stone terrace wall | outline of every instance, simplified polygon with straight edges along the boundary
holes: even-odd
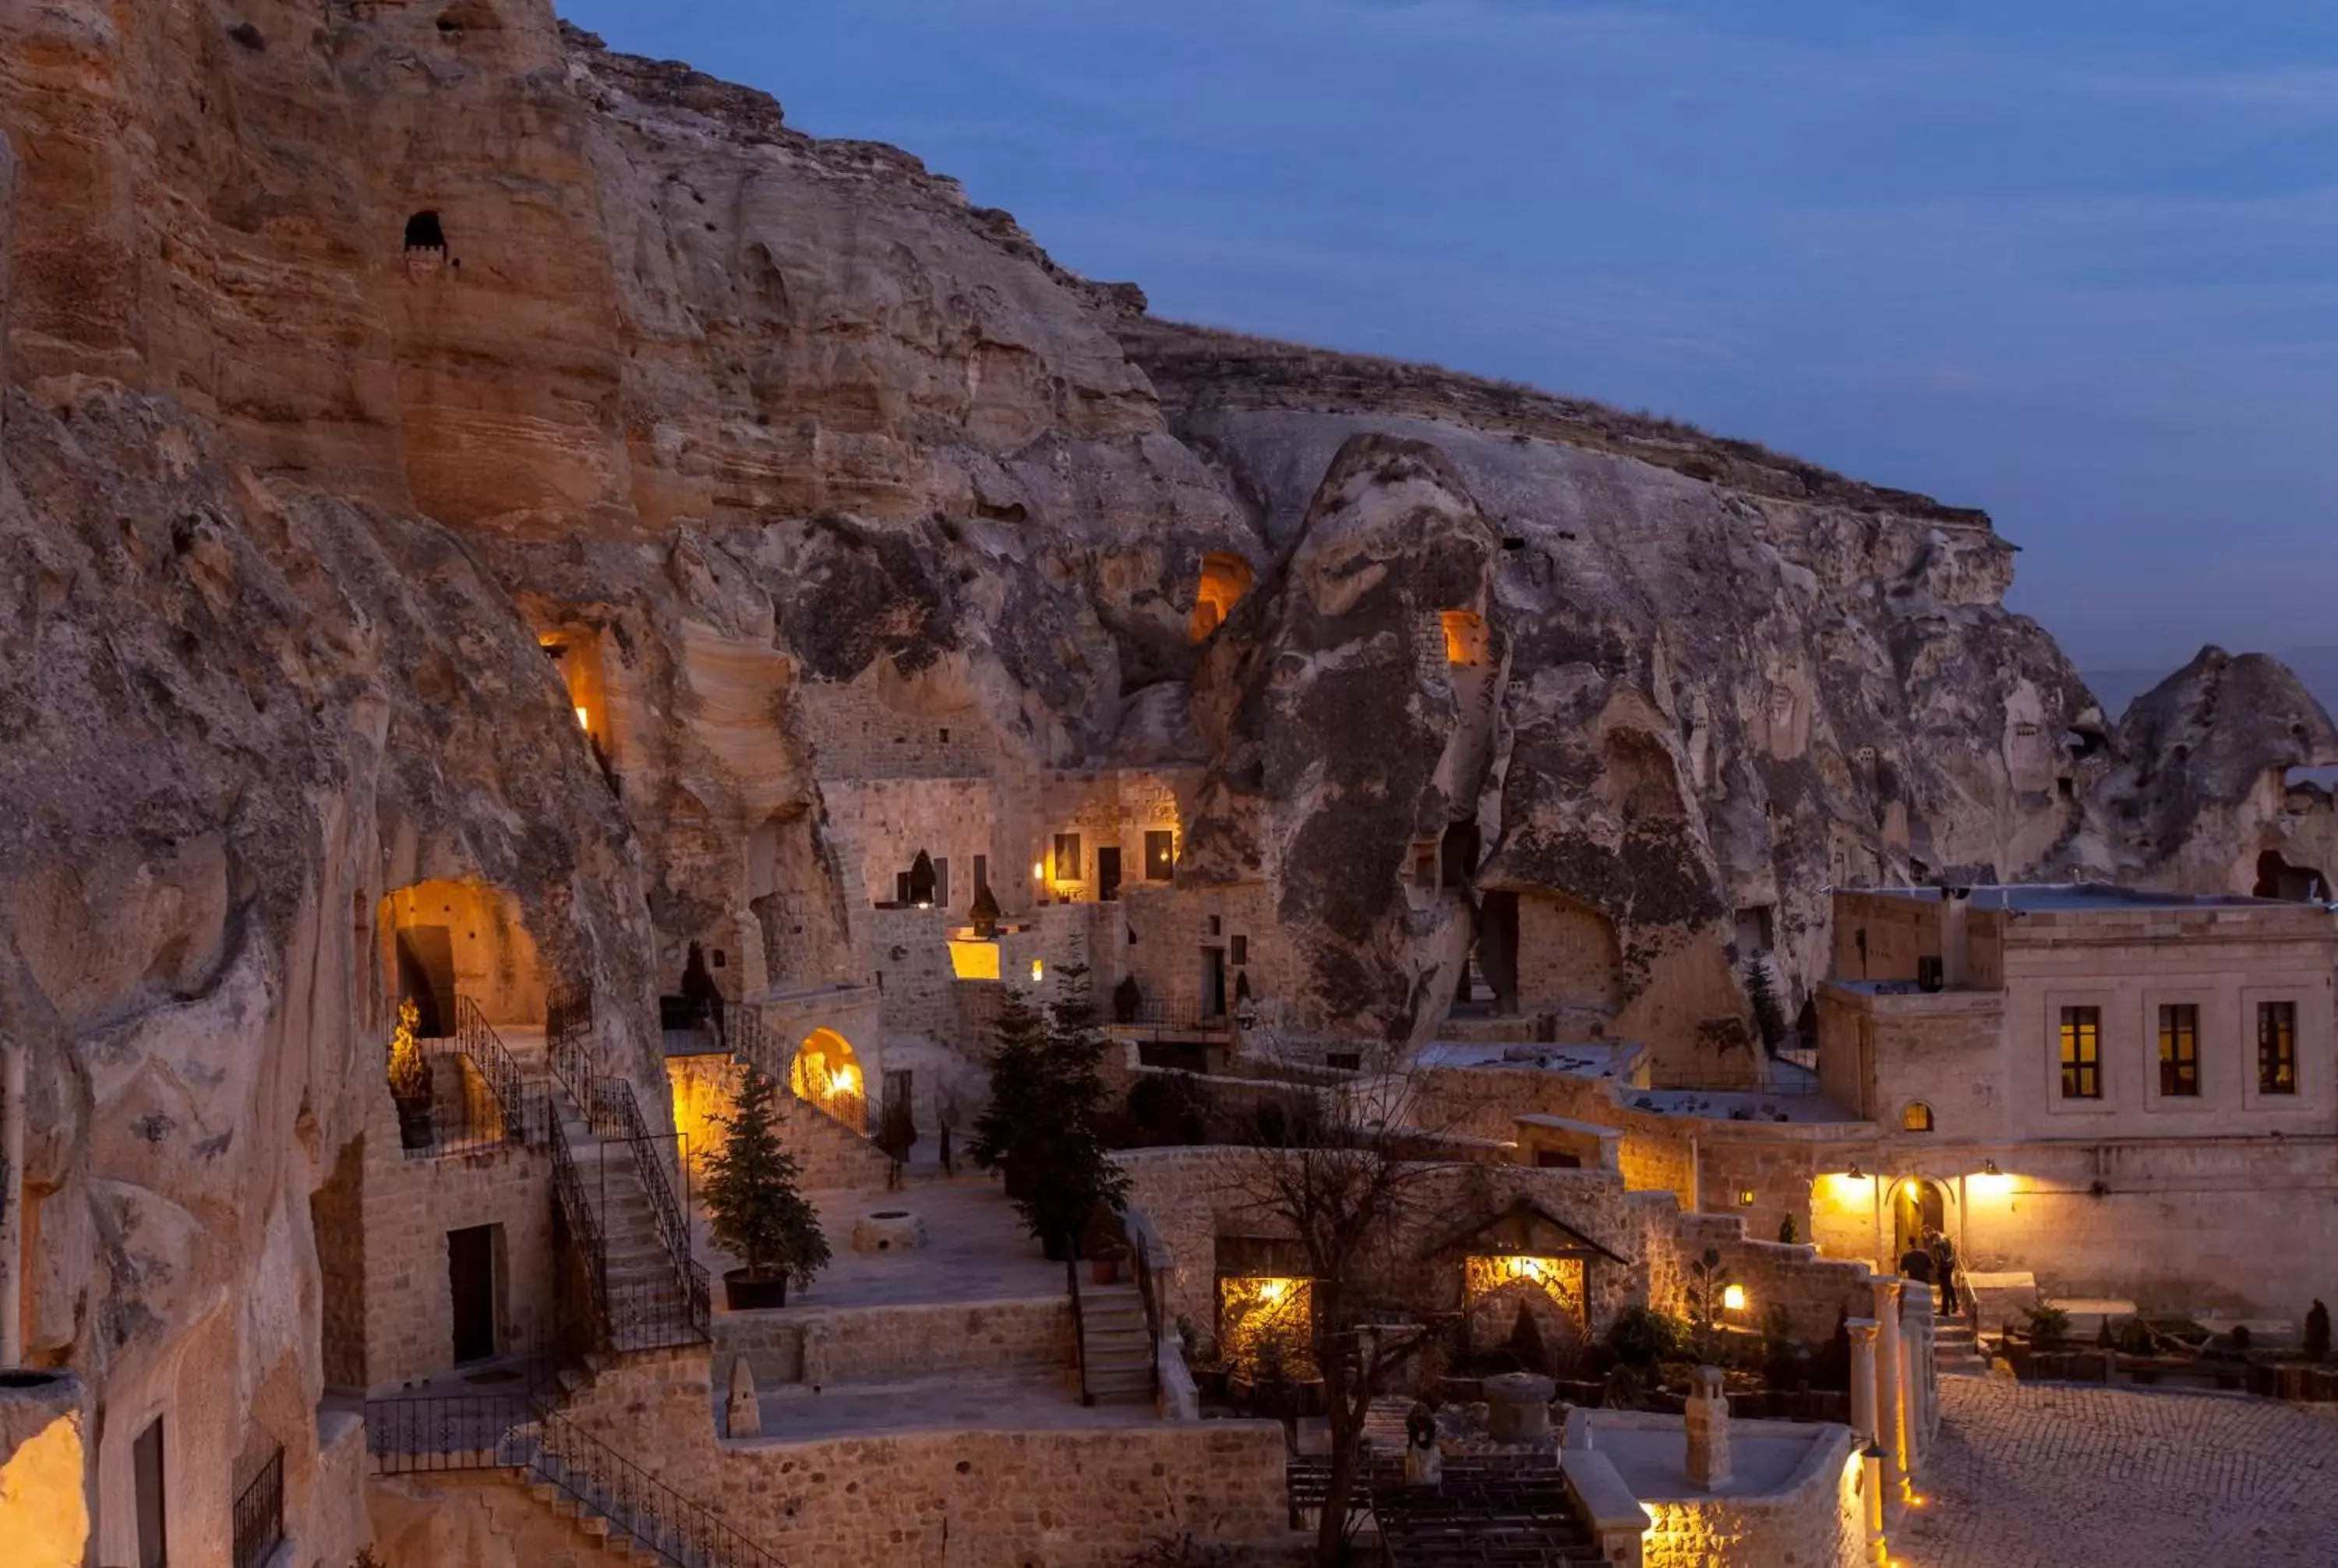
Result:
[[[1751,1497],[1644,1498],[1652,1523],[1643,1539],[1643,1568],[1861,1568],[1865,1560],[1861,1465],[1854,1461],[1858,1447],[1849,1428],[1830,1425],[1783,1493]],[[1812,1428],[1770,1422],[1734,1423],[1738,1433],[1772,1428],[1806,1434]],[[1678,1417],[1648,1416],[1648,1423],[1678,1425]]]
[[[496,1257],[498,1351],[549,1343],[556,1296],[551,1161],[541,1150],[510,1146],[478,1154],[407,1159],[401,1149],[396,1109],[385,1084],[368,1085],[368,1117],[362,1142],[363,1200],[364,1382],[371,1390],[385,1390],[452,1367],[454,1312],[447,1237],[452,1230],[491,1224],[501,1227],[503,1243]]]
[[[1044,1368],[1069,1371],[1073,1363],[1074,1338],[1068,1298],[876,1307],[810,1311],[797,1307],[768,1312],[717,1313],[713,1320],[716,1385],[727,1388],[732,1360],[740,1354],[747,1357],[759,1387],[920,1377],[950,1372]]]
[[[1224,1421],[1060,1431],[953,1430],[805,1442],[716,1437],[706,1351],[637,1357],[605,1370],[570,1404],[568,1416],[794,1563],[915,1563],[948,1561],[984,1564],[1046,1563],[1046,1568],[1115,1568],[1152,1540],[1191,1534],[1197,1544],[1273,1542],[1288,1535],[1283,1434],[1277,1422]]]

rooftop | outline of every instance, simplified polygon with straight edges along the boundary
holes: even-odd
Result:
[[[1431,1041],[1421,1047],[1417,1061],[1423,1067],[1454,1068],[1480,1067],[1539,1069],[1592,1078],[1628,1079],[1644,1048],[1636,1044],[1616,1042],[1551,1044],[1523,1044],[1497,1042]]]
[[[2290,901],[2227,895],[2192,895],[2122,887],[2104,883],[1981,885],[1967,887],[1971,908],[2019,912],[2123,910],[2196,910],[2230,908],[2294,908],[2299,906]],[[1946,891],[1939,887],[1862,887],[1837,888],[1837,892],[1936,903],[1942,901]]]

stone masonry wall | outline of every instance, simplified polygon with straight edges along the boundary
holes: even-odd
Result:
[[[1068,1298],[875,1307],[809,1311],[797,1307],[768,1312],[718,1313],[713,1319],[716,1386],[727,1388],[732,1359],[746,1356],[760,1388],[801,1382],[819,1386],[856,1381],[884,1381],[955,1372],[1044,1368],[1068,1371],[1073,1363],[1074,1340]]]
[[[1784,1492],[1763,1496],[1642,1500],[1652,1519],[1643,1542],[1643,1568],[1859,1568],[1865,1562],[1862,1467],[1856,1459],[1857,1446],[1848,1428],[1831,1426]],[[1740,1431],[1783,1425],[1763,1422],[1734,1424]]]
[[[1279,1423],[1227,1421],[1054,1431],[955,1430],[807,1442],[716,1437],[706,1350],[637,1357],[605,1370],[569,1405],[569,1417],[794,1563],[914,1563],[947,1560],[986,1564],[1046,1563],[1048,1568],[1115,1568],[1151,1541],[1191,1534],[1197,1544],[1280,1540],[1288,1533],[1283,1437]]]
[[[553,1188],[549,1156],[541,1151],[512,1145],[479,1154],[408,1159],[401,1150],[395,1106],[383,1084],[368,1085],[368,1118],[362,1142],[365,1331],[364,1373],[368,1389],[388,1389],[452,1367],[454,1314],[447,1233],[475,1226],[500,1225],[503,1241],[496,1253],[498,1351],[549,1343],[556,1293],[553,1235]]]
[[[807,1191],[881,1188],[890,1163],[875,1144],[810,1104],[783,1092],[779,1101],[781,1142],[798,1161],[800,1187]],[[723,1136],[722,1124],[733,1109],[745,1068],[731,1057],[711,1054],[667,1057],[666,1063],[674,1124],[687,1138],[694,1183],[704,1179],[704,1159]]]
[[[1594,910],[1564,899],[1521,893],[1518,901],[1518,1010],[1526,1014],[1565,1008],[1612,1009],[1619,1000],[1620,951],[1613,923]]]

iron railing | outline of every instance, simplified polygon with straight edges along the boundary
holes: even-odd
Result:
[[[259,1568],[283,1541],[283,1450],[279,1446],[254,1477],[239,1493],[233,1505],[232,1562],[235,1568]]]
[[[485,1016],[484,1011],[472,997],[457,995],[457,1047],[469,1060],[500,1110],[506,1137],[515,1142],[525,1142],[522,1095],[523,1077],[509,1050]]]
[[[1234,1022],[1228,1009],[1206,1013],[1198,1000],[1141,1000],[1132,1006],[1122,1006],[1107,996],[1099,1009],[1099,1023],[1112,1028],[1144,1031],[1173,1031],[1211,1034],[1230,1034]]]
[[[609,1287],[605,1242],[598,1212],[588,1199],[561,1118],[556,1112],[548,1118],[549,1144],[552,1156],[555,1194],[573,1241],[579,1252],[596,1338],[605,1346],[610,1337]]]
[[[1151,1235],[1149,1227],[1123,1214],[1124,1230],[1127,1239],[1134,1279],[1144,1309],[1146,1325],[1150,1380],[1156,1405],[1161,1394],[1160,1357],[1164,1329],[1164,1315],[1160,1279],[1154,1269],[1151,1255]]]
[[[547,1063],[553,1075],[583,1112],[589,1115],[594,1105],[595,1076],[592,1055],[593,1015],[591,993],[581,986],[555,991],[547,1000],[545,1031]]]
[[[784,1568],[780,1557],[728,1523],[714,1510],[683,1494],[545,1404],[517,1394],[370,1400],[365,1407],[368,1446],[378,1473],[390,1475],[490,1470],[516,1471],[528,1484],[552,1486],[588,1515],[608,1521],[609,1542],[653,1555],[676,1568]]]
[[[705,1338],[711,1317],[711,1288],[707,1269],[695,1260],[686,1210],[677,1199],[657,1145],[663,1140],[650,1133],[630,1083],[613,1078],[600,1085],[595,1105],[595,1130],[603,1133],[604,1165],[612,1143],[622,1142],[629,1148],[657,1230],[673,1269],[674,1284],[683,1297],[692,1338]]]
[[[491,1152],[528,1144],[531,1129],[523,1078],[514,1058],[473,997],[458,995],[456,1000],[457,1032],[451,1035],[417,1039],[430,1090],[426,1102],[400,1102],[401,1147],[404,1157],[417,1160]],[[458,1092],[451,1095],[438,1093],[441,1063],[448,1063],[459,1076]]]

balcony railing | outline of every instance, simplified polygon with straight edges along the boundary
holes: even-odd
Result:
[[[1108,1027],[1141,1036],[1166,1033],[1182,1033],[1230,1037],[1234,1022],[1230,1013],[1223,1008],[1214,1013],[1205,1012],[1199,1001],[1179,1000],[1159,1001],[1146,999],[1131,1007],[1122,1007],[1106,998],[1101,1021]]]
[[[408,1159],[426,1159],[492,1152],[540,1141],[541,1121],[526,1100],[522,1075],[509,1051],[473,997],[457,996],[457,1034],[417,1040],[431,1090],[426,1103],[401,1102],[401,1150]],[[452,1093],[442,1093],[442,1081],[451,1073],[455,1078]]]
[[[280,1446],[237,1495],[233,1506],[232,1568],[260,1568],[283,1541],[283,1452]]]
[[[784,1568],[781,1558],[734,1527],[717,1512],[689,1498],[562,1416],[546,1401],[521,1394],[369,1400],[365,1408],[368,1446],[378,1474],[395,1475],[496,1470],[517,1471],[526,1482],[553,1486],[582,1513],[608,1522],[610,1543],[682,1568]]]
[[[629,1083],[611,1078],[598,1087],[594,1118],[594,1129],[608,1143],[622,1142],[629,1147],[659,1235],[672,1264],[683,1304],[672,1325],[677,1334],[687,1328],[683,1338],[705,1338],[711,1317],[711,1289],[708,1271],[694,1259],[686,1210],[677,1199],[658,1145],[664,1140],[650,1133]],[[634,1323],[636,1334],[653,1326],[647,1323]],[[644,1348],[639,1343],[626,1343],[621,1348]],[[678,1343],[683,1339],[663,1339],[658,1343]],[[613,1327],[624,1319],[613,1315]]]
[[[591,991],[576,986],[554,993],[547,1002],[545,1030],[547,1062],[553,1075],[581,1110],[589,1116],[594,1102],[594,1089],[595,1075],[592,1055],[593,1010]]]

